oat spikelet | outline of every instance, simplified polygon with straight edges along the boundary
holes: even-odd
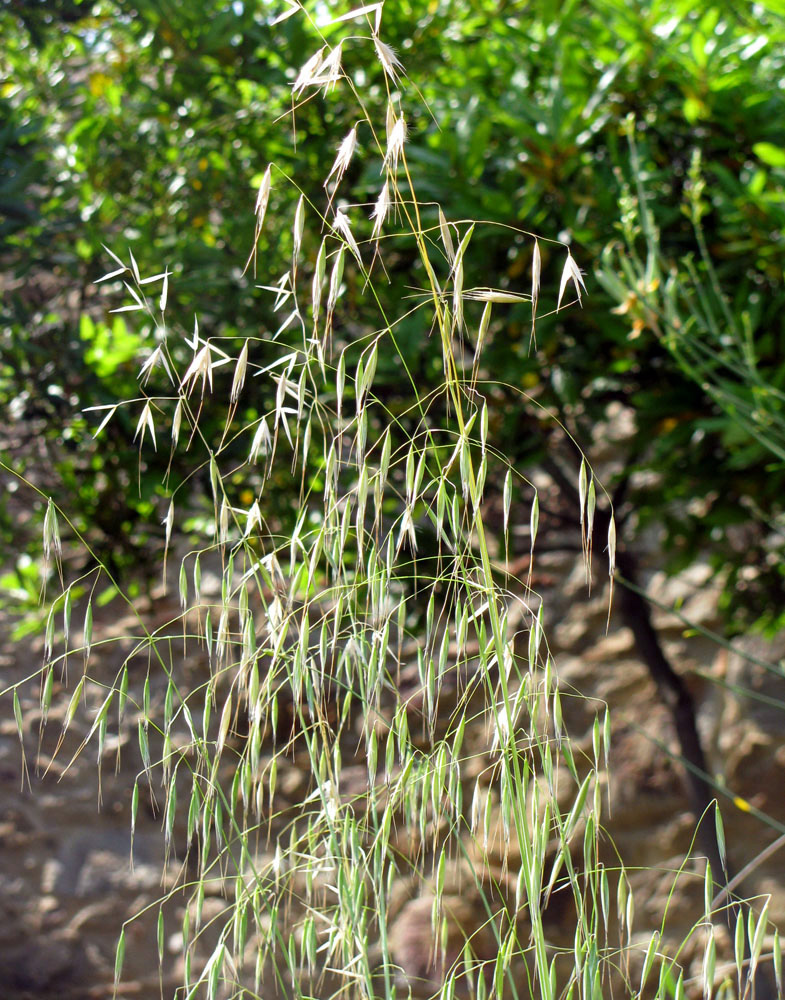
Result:
[[[317,78],[323,63],[324,46],[322,47],[303,65],[293,85],[293,93],[296,98],[310,85],[314,83]]]
[[[404,70],[403,65],[396,55],[393,49],[385,43],[375,34],[374,43],[377,54],[383,68],[392,81],[397,84],[399,72],[403,74]]]
[[[391,204],[388,184],[386,180],[375,203],[376,204],[370,218],[374,220],[372,234],[373,238],[378,239],[381,233],[382,228],[386,220],[390,210]]]
[[[344,212],[338,209],[335,214],[333,225],[333,229],[341,235],[346,241],[352,253],[362,266],[362,260],[359,247],[351,231],[350,224],[348,217]]]
[[[557,304],[557,310],[560,308],[564,293],[569,282],[572,281],[575,287],[579,304],[581,304],[581,287],[586,290],[582,275],[570,252],[569,251],[564,265]]]
[[[532,315],[531,343],[536,347],[536,316],[541,280],[541,267],[542,269],[541,255],[538,241],[535,238],[532,260],[532,289],[531,293]]]
[[[386,152],[382,169],[389,168],[391,165],[393,170],[397,169],[398,162],[403,149],[406,137],[406,126],[404,117],[402,115],[395,119],[392,129],[388,133],[388,139]]]
[[[346,136],[341,143],[335,160],[331,169],[324,183],[325,188],[333,175],[336,175],[336,185],[340,182],[344,174],[350,163],[356,148],[357,138],[357,125],[355,125]]]
[[[258,243],[262,230],[269,200],[271,188],[271,164],[268,164],[259,186],[254,211],[256,219],[253,246],[243,271],[244,275],[253,260],[254,266],[254,276],[256,272],[256,260]]]
[[[340,43],[331,50],[318,69],[318,75],[312,82],[317,85],[327,87],[338,82],[342,75],[341,63],[342,47]]]

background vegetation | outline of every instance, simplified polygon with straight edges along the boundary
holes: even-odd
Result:
[[[271,27],[255,5],[215,5],[196,12],[145,4],[62,5],[4,12],[7,29],[3,189],[6,290],[3,299],[3,394],[11,421],[22,437],[40,420],[66,504],[113,558],[136,566],[161,529],[160,469],[146,456],[141,493],[132,488],[134,418],[121,411],[107,430],[113,447],[89,443],[97,421],[82,410],[132,395],[134,359],[150,332],[106,316],[107,299],[92,284],[107,259],[101,246],[130,246],[145,273],[165,259],[176,275],[171,306],[178,316],[197,311],[208,332],[227,337],[269,320],[250,280],[240,278],[252,233],[247,207],[267,159],[294,174],[308,198],[315,196],[338,137],[351,128],[353,109],[340,95],[301,108],[294,147],[291,130],[291,52],[304,50],[304,28],[295,17]],[[385,16],[390,43],[402,52],[431,112],[413,124],[411,173],[423,200],[437,197],[449,219],[487,219],[567,240],[589,273],[607,245],[637,238],[633,199],[642,193],[649,207],[664,268],[707,283],[694,225],[696,221],[735,323],[725,334],[749,352],[759,378],[775,389],[783,382],[780,349],[783,171],[782,19],[764,6],[755,14],[708,3],[616,4],[567,4],[556,19],[535,4],[399,5]],[[772,558],[770,522],[779,515],[780,465],[707,391],[705,374],[691,369],[633,304],[649,291],[593,282],[581,311],[543,318],[531,352],[526,306],[499,311],[487,349],[487,369],[534,393],[585,445],[611,399],[633,408],[636,434],[625,446],[621,474],[652,472],[631,495],[639,522],[666,519],[671,565],[682,566],[708,545],[726,578],[730,629],[762,616],[774,623],[781,603],[781,560]],[[547,429],[505,399],[502,388],[492,418],[499,448],[522,466],[540,455]],[[517,237],[506,246],[488,229],[472,239],[469,259],[488,259],[509,287],[518,287],[530,264],[531,245]],[[358,151],[344,185],[347,198],[374,200],[375,170]],[[398,248],[384,293],[396,302],[411,276],[407,251]],[[543,298],[554,299],[562,267],[544,246]],[[417,316],[399,328],[400,343],[410,356],[423,345]],[[432,339],[416,363],[425,375],[440,366]],[[397,372],[381,358],[379,388],[394,395]],[[282,214],[297,192],[280,184],[269,208]],[[631,162],[629,120],[637,141],[637,166]],[[629,285],[617,258],[611,270]],[[262,236],[260,258],[271,250]]]
[[[675,571],[708,554],[722,583],[728,633],[782,626],[783,375],[783,184],[785,180],[785,22],[771,6],[737,10],[711,2],[575,2],[560,6],[477,1],[470,3],[394,3],[384,8],[383,37],[406,65],[400,88],[419,109],[408,117],[407,180],[421,208],[418,224],[383,246],[370,297],[351,258],[323,390],[334,412],[313,408],[313,433],[329,428],[343,385],[360,386],[379,317],[394,316],[394,349],[378,347],[368,443],[381,453],[385,420],[392,426],[393,492],[385,495],[382,522],[398,523],[429,434],[449,427],[461,408],[443,387],[446,358],[465,355],[485,399],[482,459],[489,440],[484,509],[489,538],[477,565],[528,554],[533,537],[507,529],[531,524],[532,489],[506,498],[507,468],[518,477],[546,470],[561,488],[545,518],[583,517],[588,487],[576,440],[590,463],[608,420],[628,419],[604,485],[615,498],[627,552],[647,528],[661,529],[668,568]],[[265,418],[281,412],[280,381],[259,379],[236,400],[230,395],[242,344],[254,337],[254,367],[261,371],[301,338],[298,324],[282,328],[289,314],[286,296],[268,291],[298,253],[315,268],[323,234],[294,222],[298,206],[374,205],[380,184],[379,149],[366,132],[334,196],[325,181],[340,143],[358,121],[357,96],[378,116],[400,83],[352,39],[345,21],[323,28],[327,45],[345,36],[342,69],[355,87],[327,87],[316,100],[295,82],[317,39],[309,19],[254,4],[60,3],[12,5],[0,14],[5,39],[0,191],[3,281],[0,398],[9,428],[2,461],[55,501],[127,594],[135,595],[159,572],[174,497],[181,537],[199,547],[213,544],[217,509],[250,510],[257,499],[265,533],[279,548],[301,530],[307,498],[327,493],[329,447],[304,454],[301,475],[250,445]],[[454,342],[417,307],[430,283],[419,238],[439,243],[439,206],[458,240],[480,219],[463,252],[463,272],[512,295],[493,304],[480,361],[471,368],[484,302],[466,300],[467,345]],[[416,509],[419,567],[402,570],[396,593],[413,599],[399,628],[434,648],[432,591],[461,630],[460,601],[442,578],[436,493]],[[4,579],[9,606],[24,613],[37,608],[44,571],[36,557],[47,504],[32,510],[13,480],[0,509],[6,546],[17,554]],[[193,318],[201,335],[226,353],[227,363],[214,369],[213,402],[201,408],[194,391],[181,435],[196,435],[204,448],[140,447],[145,399],[156,398],[153,423],[172,420],[194,355]],[[140,278],[171,270],[165,310],[109,313],[132,302],[117,281],[95,279],[126,266],[138,294]],[[567,245],[586,276],[582,308],[556,311]],[[139,390],[139,361],[163,345],[183,384],[168,395],[162,365]],[[533,233],[542,236],[541,314],[533,331],[531,293]],[[275,164],[265,227],[255,233],[253,207],[268,164]],[[597,551],[606,547],[610,508],[599,498]],[[445,470],[447,447],[429,441],[431,463]],[[360,552],[348,546],[341,572],[357,572]],[[270,563],[259,587],[274,592],[278,582]],[[563,845],[571,839],[569,808],[560,829]],[[372,222],[357,222],[357,238],[370,239]],[[460,717],[447,716],[452,749]],[[419,575],[440,587],[418,593]],[[315,773],[326,766],[311,743]]]

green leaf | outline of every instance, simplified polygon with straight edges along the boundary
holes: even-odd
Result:
[[[785,167],[785,148],[779,147],[769,142],[757,142],[752,147],[753,151],[758,158],[768,165],[775,167]]]

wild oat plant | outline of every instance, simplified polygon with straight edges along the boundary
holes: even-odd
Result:
[[[507,304],[528,303],[535,338],[541,263],[537,237],[498,227],[499,241],[524,236],[531,245],[531,279],[525,289],[495,288],[493,277],[467,274],[463,265],[476,223],[447,219],[437,204],[419,202],[409,170],[409,134],[427,114],[396,53],[382,40],[382,2],[312,27],[314,51],[293,79],[292,116],[305,101],[355,101],[356,121],[325,168],[322,197],[300,193],[291,219],[266,217],[272,194],[299,182],[270,163],[258,183],[253,244],[245,271],[273,301],[278,328],[241,337],[209,337],[194,323],[184,364],[176,321],[166,312],[170,274],[142,275],[131,252],[107,250],[115,263],[101,281],[123,283],[128,300],[116,311],[138,313],[151,328],[154,348],[141,362],[139,398],[104,408],[98,432],[121,405],[133,410],[140,453],[160,447],[191,456],[194,478],[203,483],[213,513],[199,522],[188,480],[171,493],[164,524],[170,565],[162,569],[181,602],[164,624],[138,617],[143,636],[111,682],[92,676],[93,631],[90,599],[77,642],[69,632],[74,594],[95,591],[104,568],[64,585],[49,614],[40,696],[45,717],[66,651],[83,657],[86,669],[70,695],[64,728],[85,712],[100,756],[113,728],[136,728],[143,766],[132,793],[132,825],[146,795],[159,801],[169,858],[168,892],[157,903],[161,975],[172,933],[182,933],[182,997],[523,997],[681,996],[715,988],[712,876],[707,872],[706,913],[695,929],[706,941],[703,983],[685,984],[676,958],[660,950],[661,930],[633,933],[633,902],[624,868],[599,838],[611,724],[607,712],[596,717],[591,745],[578,748],[563,727],[559,685],[531,575],[539,513],[537,491],[495,450],[489,426],[490,376],[483,367],[483,348]],[[766,933],[765,911],[758,922],[740,923],[728,995],[741,995]],[[440,374],[430,386],[415,376],[397,330],[415,316],[426,349],[440,348]],[[512,512],[527,505],[531,554],[526,581],[506,573]],[[341,192],[360,150],[365,164],[378,161],[378,190],[373,204],[348,204]],[[585,559],[589,573],[597,486],[585,462],[579,479]],[[411,261],[410,296],[392,316],[383,289],[399,259]],[[583,292],[582,274],[565,246],[558,310]],[[66,516],[50,502],[45,523],[45,559],[63,568],[58,523]],[[379,364],[398,373],[395,400],[375,387]],[[226,414],[220,440],[203,436],[205,414]],[[237,421],[250,397],[271,402],[252,422]],[[146,678],[139,687],[128,670],[131,658],[147,657]],[[561,936],[554,940],[545,915],[558,899]],[[366,95],[352,82],[375,73],[384,83]],[[224,907],[203,921],[205,895],[223,899]],[[616,541],[612,526],[605,553],[612,582]],[[263,236],[280,250],[278,261],[256,251]],[[116,982],[122,979],[126,930],[117,949]],[[291,526],[276,510],[296,497]],[[367,69],[351,74],[343,68],[346,54]],[[309,17],[295,0],[282,16]],[[287,796],[281,776],[303,778]],[[173,927],[174,900],[188,902]],[[204,541],[188,549],[197,524]],[[496,505],[483,499],[491,482]]]

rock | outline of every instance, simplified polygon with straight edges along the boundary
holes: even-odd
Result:
[[[3,1000],[13,1000],[15,996],[23,997],[26,993],[39,996],[64,997],[68,995],[70,988],[78,978],[82,961],[77,944],[65,940],[37,938],[11,949],[4,950],[0,962],[0,981],[3,987]]]
[[[727,681],[736,687],[735,696],[740,698],[745,715],[762,731],[781,741],[785,708],[785,636],[779,636],[775,641],[768,641],[761,636],[750,635],[733,643],[735,651],[729,654],[727,662]]]
[[[48,859],[44,866],[41,884],[43,892],[61,896],[72,896],[82,899],[93,896],[109,894],[127,888],[137,891],[141,888],[153,889],[160,885],[163,856],[159,838],[153,834],[140,835],[134,838],[134,864],[131,868],[131,838],[129,829],[93,828],[74,829],[60,845],[56,857]]]
[[[434,932],[432,920],[434,897],[427,895],[411,900],[404,906],[391,928],[390,941],[392,956],[399,968],[406,986],[410,987],[414,996],[430,996],[439,989],[451,971],[456,970],[456,996],[469,996],[471,989],[463,959],[466,943],[477,962],[490,963],[496,956],[498,945],[493,923],[476,894],[464,895],[452,895],[444,894],[441,901],[440,922],[442,929]]]

